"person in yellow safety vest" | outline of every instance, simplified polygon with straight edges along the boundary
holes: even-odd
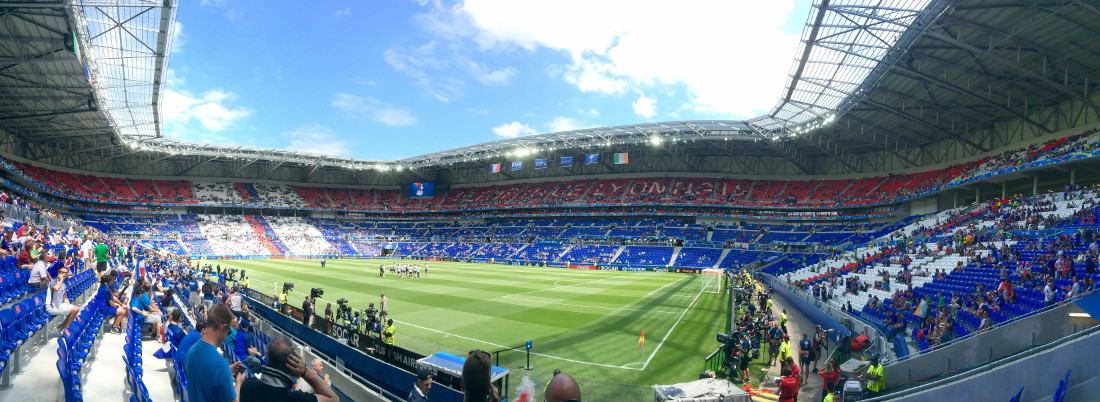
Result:
[[[880,396],[885,384],[884,369],[879,363],[879,358],[876,356],[871,359],[871,365],[868,369],[866,375],[868,379],[867,385],[868,397]]]
[[[392,319],[387,319],[387,325],[383,331],[383,340],[385,344],[389,346],[393,346],[395,342],[395,329]]]
[[[787,313],[785,309],[783,309],[781,314],[779,318],[779,322],[784,332],[784,333],[788,333],[786,325],[787,321],[787,317],[786,313]]]
[[[779,361],[786,361],[787,358],[791,357],[791,348],[789,339],[790,339],[788,335],[784,335],[783,340],[780,346],[779,355]]]
[[[771,310],[772,308],[772,302],[770,298],[768,300],[767,298],[765,310]]]
[[[838,388],[832,393],[828,393],[823,400],[823,402],[840,402],[843,400],[841,394],[842,391]]]

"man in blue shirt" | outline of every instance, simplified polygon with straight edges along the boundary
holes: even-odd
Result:
[[[225,304],[217,304],[209,310],[207,317],[207,326],[200,341],[196,342],[187,352],[185,369],[189,401],[202,402],[208,401],[221,402],[237,401],[241,385],[246,377],[244,365],[238,362],[230,366],[218,351],[217,345],[223,345],[232,327],[235,317]]]
[[[186,366],[186,357],[188,352],[195,343],[201,341],[202,335],[206,325],[205,321],[198,321],[195,326],[194,330],[190,332],[182,339],[177,347],[176,356]]]
[[[141,284],[142,292],[140,296],[135,294],[134,298],[131,302],[131,309],[135,314],[135,319],[141,317],[141,323],[154,325],[154,334],[160,335],[162,321],[159,312],[152,303],[150,295],[152,293],[151,284],[147,282]]]

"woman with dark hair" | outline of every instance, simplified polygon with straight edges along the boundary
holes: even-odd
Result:
[[[115,271],[101,277],[101,282],[97,297],[105,302],[101,308],[104,315],[108,317],[114,317],[112,324],[112,331],[116,333],[121,333],[123,324],[125,319],[128,315],[128,310],[121,307],[125,305],[116,297],[111,288],[111,284],[115,281],[117,277]]]
[[[163,311],[167,314],[171,314],[175,309],[173,303],[174,289],[169,288],[164,291],[163,295],[160,300],[161,311]]]

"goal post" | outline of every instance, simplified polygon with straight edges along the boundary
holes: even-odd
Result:
[[[710,293],[720,293],[721,289],[723,270],[719,269],[704,269],[700,272],[701,286],[701,292]]]

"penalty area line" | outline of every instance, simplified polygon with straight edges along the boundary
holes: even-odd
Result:
[[[467,337],[431,328],[429,328],[402,321],[394,320],[396,322],[413,327],[450,336],[458,337],[459,338],[484,344],[500,348],[507,348],[506,346],[482,340]],[[643,369],[622,366],[582,361],[533,352],[531,354],[548,358],[581,364],[598,366],[612,368],[632,370],[639,371]]]
[[[652,352],[645,362],[642,366],[641,370],[645,369],[653,358],[657,353],[663,344],[668,338],[678,325],[681,320],[692,307],[697,300],[699,296],[701,296],[703,292],[699,292],[689,305],[683,312],[681,315]]]

